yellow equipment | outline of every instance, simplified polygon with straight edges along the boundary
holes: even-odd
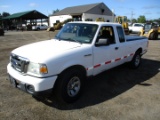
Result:
[[[143,28],[142,28],[140,32],[140,36],[144,36],[148,38],[150,40],[156,40],[160,37],[158,37],[160,34],[160,28],[158,24],[152,23],[146,23]]]
[[[68,19],[62,22],[57,21],[54,25],[54,30],[58,30],[62,28],[63,25],[69,22],[73,21],[73,19]]]
[[[127,17],[125,16],[119,16],[115,17],[115,20],[113,20],[117,23],[120,23],[122,26],[124,30],[126,35],[130,34],[129,33],[129,29],[128,26]]]
[[[105,22],[104,18],[98,18],[97,17],[96,22]]]

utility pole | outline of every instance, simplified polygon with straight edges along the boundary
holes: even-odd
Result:
[[[114,9],[112,9],[112,22],[114,22]]]
[[[134,23],[132,21],[134,13],[133,12],[132,10],[131,15],[131,23]]]

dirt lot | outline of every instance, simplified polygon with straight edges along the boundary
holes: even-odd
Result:
[[[7,74],[6,67],[9,61],[9,56],[11,51],[16,48],[25,44],[31,43],[51,38],[55,35],[55,32],[37,31],[26,31],[22,32],[10,31],[5,33],[5,36],[0,36],[0,101],[0,120],[49,120],[47,119],[55,120],[118,120],[160,120],[160,40],[156,41],[150,41],[149,50],[147,54],[143,56],[142,63],[139,69],[135,70],[129,69],[126,64],[121,66],[105,72],[97,76],[86,81],[85,91],[79,100],[73,104],[66,105],[62,104],[55,100],[54,96],[42,99],[37,99],[26,93],[17,89],[13,88],[8,80],[6,80]]]

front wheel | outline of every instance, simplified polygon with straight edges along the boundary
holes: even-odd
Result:
[[[138,68],[140,66],[141,62],[141,56],[140,51],[137,51],[133,57],[132,61],[130,63],[130,67],[134,69]]]
[[[59,77],[55,87],[56,88],[55,91],[56,95],[58,98],[60,100],[67,103],[71,103],[76,101],[79,97],[81,93],[83,85],[84,77],[85,79],[83,71],[76,69],[70,69],[62,73]]]

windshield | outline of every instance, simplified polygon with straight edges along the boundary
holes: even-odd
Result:
[[[147,24],[143,27],[146,29],[151,29],[152,25],[151,27],[151,24]]]
[[[98,27],[98,25],[93,24],[77,23],[69,23],[65,24],[65,25],[56,36],[55,39],[61,40],[70,41],[81,43],[91,43],[94,37]]]

